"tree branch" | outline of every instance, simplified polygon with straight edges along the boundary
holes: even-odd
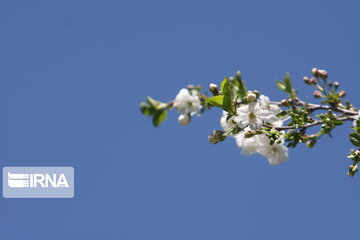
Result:
[[[306,107],[311,110],[333,110],[333,111],[342,113],[350,115],[357,115],[360,113],[357,111],[351,110],[338,107],[334,107],[325,105],[316,104],[308,103],[301,101],[297,101],[296,103],[295,101],[295,106],[301,106]],[[275,104],[281,106],[282,106],[281,102],[272,102],[269,104]]]
[[[283,130],[287,130],[291,129],[295,130],[296,129],[305,129],[314,126],[318,125],[323,124],[323,121],[317,120],[314,121],[314,122],[307,124],[298,127],[290,126],[274,127],[269,125],[264,124],[265,127],[273,128],[279,131]],[[341,117],[337,118],[338,120],[343,121],[355,120],[355,116],[343,116],[345,117]]]

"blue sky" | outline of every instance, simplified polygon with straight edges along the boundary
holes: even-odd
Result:
[[[313,150],[302,147],[291,149],[289,161],[279,166],[271,166],[260,156],[243,157],[232,139],[214,146],[206,141],[212,129],[219,129],[220,110],[209,111],[201,118],[194,119],[189,127],[178,126],[176,112],[170,114],[168,121],[158,128],[152,127],[150,120],[140,114],[139,102],[149,95],[164,101],[174,98],[179,89],[189,84],[208,85],[241,70],[249,89],[256,89],[276,100],[285,96],[275,88],[274,80],[282,78],[286,72],[290,72],[295,86],[302,97],[311,96],[312,90],[300,81],[314,66],[329,70],[331,80],[340,81],[341,87],[348,90],[348,98],[355,105],[360,106],[359,89],[360,28],[359,1],[200,1],[4,1],[0,2],[0,166],[75,166],[75,199],[0,199],[0,239],[106,239],[143,240],[208,239],[359,239],[358,223],[360,194],[360,176],[351,179],[345,175],[350,161],[345,157],[351,146],[348,140],[349,123],[334,131],[334,139],[323,138]]]

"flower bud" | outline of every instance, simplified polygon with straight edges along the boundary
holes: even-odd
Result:
[[[318,77],[318,73],[319,75],[318,70],[317,68],[313,68],[312,71],[312,73],[314,77]]]
[[[322,79],[326,80],[328,76],[328,72],[325,70],[318,70],[318,74]]]
[[[253,91],[248,91],[247,94],[247,100],[250,104],[250,102],[255,102],[257,98],[257,97],[256,93],[252,92]]]
[[[253,90],[252,92],[258,97],[260,94],[258,90]]]
[[[290,98],[287,100],[287,101],[289,105],[289,106],[293,106],[294,104],[294,100]]]
[[[349,168],[348,175],[350,176],[354,176],[355,174],[358,170],[358,164],[354,164],[356,165],[350,165]]]
[[[212,83],[209,85],[209,88],[211,92],[214,96],[219,95],[219,93],[218,86],[216,84]]]
[[[336,89],[340,86],[339,81],[338,83],[337,81],[333,83],[333,85],[335,88]]]
[[[339,92],[339,97],[342,98],[346,96],[346,91],[343,90]]]
[[[208,141],[213,144],[218,144],[216,143],[220,142],[224,141],[226,137],[222,134],[224,134],[224,132],[218,130],[214,130],[210,136],[209,134]]]
[[[328,86],[330,87],[334,86],[333,85],[332,81],[328,81]]]
[[[313,85],[317,84],[317,79],[313,77],[310,79],[311,84],[315,84]]]
[[[282,106],[284,106],[288,107],[289,106],[289,102],[285,99],[282,99],[281,102],[280,102]]]
[[[253,137],[255,134],[255,132],[251,131],[247,131],[246,133],[245,131],[244,137],[247,138]]]
[[[178,121],[180,125],[184,126],[188,125],[191,119],[189,115],[182,114],[182,116],[181,114],[178,118]]]
[[[316,89],[313,93],[313,96],[316,98],[321,98],[322,96],[321,92],[317,90]]]
[[[308,85],[312,84],[311,83],[310,79],[306,76],[304,78],[303,76],[303,81]]]
[[[307,147],[310,148],[314,147],[317,141],[315,139],[311,139],[307,141],[306,144]]]

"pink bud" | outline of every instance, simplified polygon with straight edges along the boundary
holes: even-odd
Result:
[[[322,96],[321,92],[317,90],[316,89],[313,93],[313,96],[316,98],[321,98]]]

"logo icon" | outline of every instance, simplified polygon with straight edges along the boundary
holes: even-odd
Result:
[[[3,167],[3,196],[6,198],[72,198],[74,195],[74,169],[71,167]]]
[[[29,174],[12,174],[8,172],[8,186],[11,187],[16,188],[21,187],[29,187]]]

